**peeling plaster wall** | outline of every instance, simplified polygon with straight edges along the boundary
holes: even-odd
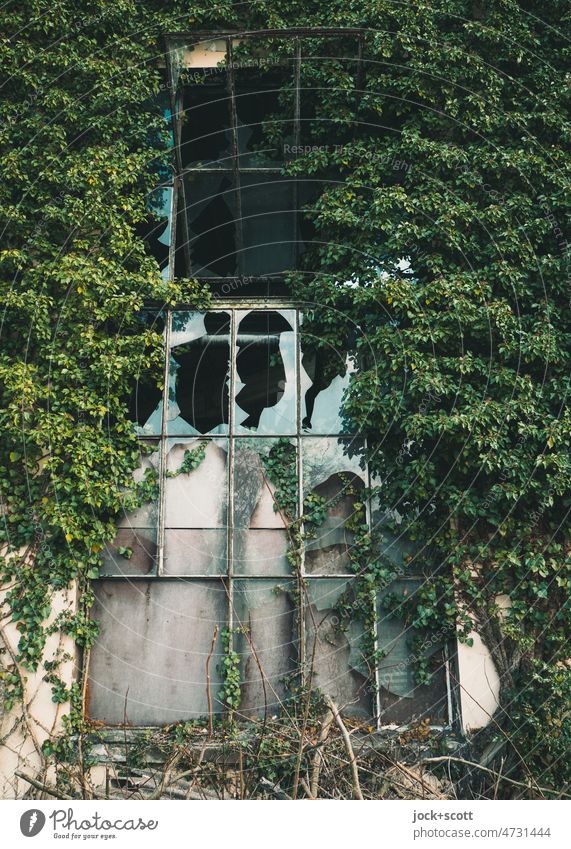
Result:
[[[473,632],[471,636],[474,642],[471,647],[464,644],[458,643],[458,664],[460,684],[460,699],[463,730],[467,733],[472,732],[487,725],[499,704],[500,680],[490,653],[477,633]]]
[[[45,671],[41,663],[36,673],[24,670],[24,703],[17,702],[9,713],[4,710],[4,693],[0,689],[0,799],[21,798],[31,789],[29,784],[15,775],[16,769],[34,778],[40,774],[49,784],[55,780],[53,774],[42,775],[43,761],[41,754],[41,746],[45,739],[62,732],[62,718],[69,709],[68,703],[62,705],[53,703],[51,685],[44,681]],[[56,633],[47,638],[43,661],[64,658],[57,673],[68,687],[77,677],[76,650],[72,637]],[[0,670],[4,670],[12,665],[20,635],[13,623],[4,621],[0,627]],[[63,610],[75,608],[76,601],[75,589],[54,594],[51,621]],[[3,601],[6,590],[0,596]]]

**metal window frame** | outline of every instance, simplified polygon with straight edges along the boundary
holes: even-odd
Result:
[[[269,38],[292,41],[294,49],[292,60],[292,75],[294,86],[294,105],[292,119],[294,144],[298,146],[301,136],[301,96],[302,38],[351,36],[356,38],[355,56],[350,58],[357,63],[354,82],[355,98],[359,100],[363,89],[364,69],[363,47],[366,30],[361,28],[321,28],[315,29],[300,27],[277,30],[273,29],[255,31],[200,31],[192,33],[167,33],[164,38],[165,61],[171,92],[171,107],[175,153],[174,158],[175,170],[174,193],[182,192],[182,205],[176,202],[175,210],[180,209],[185,240],[184,251],[187,276],[210,281],[225,281],[244,277],[243,260],[243,248],[244,244],[242,211],[241,174],[280,174],[282,169],[277,166],[244,167],[240,163],[236,99],[236,69],[234,61],[234,42],[260,38]],[[226,44],[225,65],[219,69],[224,75],[229,97],[229,124],[232,148],[231,161],[225,168],[207,167],[183,167],[181,148],[181,102],[173,62],[173,52],[181,48],[200,44],[211,40],[223,40]],[[192,267],[189,239],[190,228],[188,218],[184,175],[198,172],[211,173],[224,172],[231,175],[236,205],[235,225],[237,266],[235,275],[219,279],[212,275],[197,274]],[[299,255],[300,212],[298,202],[298,178],[290,178],[293,183],[293,223],[294,267],[298,265]],[[176,216],[173,228],[176,232]],[[177,247],[172,244],[173,254]],[[174,257],[171,264],[174,270]]]
[[[275,439],[290,438],[296,447],[298,486],[298,512],[303,508],[303,440],[326,438],[325,434],[308,434],[302,430],[300,309],[303,305],[289,298],[267,296],[252,299],[235,298],[227,301],[217,298],[210,310],[229,311],[231,319],[230,346],[229,425],[227,434],[209,435],[181,435],[181,439],[213,440],[224,439],[228,441],[226,573],[222,575],[166,575],[164,567],[165,507],[167,441],[178,437],[167,432],[168,397],[172,322],[173,311],[185,311],[184,303],[167,311],[165,326],[165,358],[161,434],[148,435],[159,444],[159,471],[160,475],[157,566],[155,574],[105,576],[105,580],[122,581],[207,581],[225,586],[228,598],[227,623],[231,630],[234,626],[233,581],[261,581],[297,582],[302,603],[295,612],[298,630],[297,637],[300,654],[298,661],[302,676],[305,669],[306,628],[305,623],[305,582],[326,580],[355,581],[358,574],[346,573],[319,575],[306,575],[303,548],[300,575],[235,575],[233,570],[234,444],[236,439],[260,438]],[[247,310],[267,311],[283,309],[295,310],[296,378],[296,434],[246,434],[234,432],[234,403],[236,380],[236,312]],[[355,97],[359,99],[363,89],[364,63],[363,50],[367,30],[360,28],[300,28],[277,30],[174,33],[166,34],[164,40],[166,65],[171,93],[171,109],[174,142],[173,165],[174,170],[172,208],[171,243],[169,247],[169,279],[173,280],[177,245],[179,191],[182,199],[182,223],[186,270],[191,274],[186,197],[183,176],[190,171],[218,171],[230,169],[202,168],[183,168],[181,150],[181,100],[175,78],[171,55],[176,46],[196,44],[214,39],[226,41],[226,78],[230,99],[234,191],[236,191],[238,220],[236,251],[239,257],[243,243],[240,203],[240,173],[279,173],[281,168],[239,168],[233,41],[254,38],[293,38],[295,50],[293,72],[295,86],[293,123],[295,144],[300,144],[302,38],[353,36],[357,38]],[[454,692],[451,682],[450,665],[453,659],[445,646],[445,668],[448,714],[447,729],[454,725],[456,711],[453,705]],[[374,689],[372,701],[376,728],[380,731],[387,727],[383,722],[380,700],[380,669],[375,663],[372,683]],[[297,260],[299,245],[296,237],[299,227],[299,215],[296,186],[294,197],[294,239]],[[371,599],[374,647],[378,646],[376,599]],[[222,278],[210,277],[203,279],[224,284],[245,279],[245,275],[239,274]],[[366,521],[372,531],[372,512],[369,499],[366,504]],[[282,274],[274,274],[250,279],[266,280],[283,278]],[[355,434],[333,434],[336,439],[362,438]],[[370,487],[371,482],[368,466],[364,471],[365,486]]]

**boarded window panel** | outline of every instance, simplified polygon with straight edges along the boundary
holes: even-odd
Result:
[[[234,626],[245,628],[248,637],[243,633],[237,634],[235,645],[240,657],[241,697],[240,714],[247,716],[258,716],[267,713],[276,714],[287,696],[287,678],[293,672],[298,642],[294,627],[294,610],[290,595],[294,587],[285,582],[278,585],[273,581],[252,580],[234,581]]]
[[[331,697],[343,713],[367,718],[373,716],[373,702],[371,694],[371,685],[362,650],[363,628],[354,617],[346,631],[341,629],[342,620],[335,608],[341,598],[352,601],[351,582],[329,579],[311,579],[307,581],[308,593],[305,609],[305,624],[307,637],[306,650],[306,667],[312,678],[313,686]]]
[[[92,655],[89,673],[89,714],[91,718],[111,724],[155,725],[180,721],[206,715],[208,711],[206,680],[206,663],[216,625],[221,629],[226,621],[227,595],[221,582],[204,582],[155,581],[113,582],[101,581],[94,584],[96,599],[92,615],[100,622],[101,632]],[[218,699],[221,682],[217,668],[222,658],[222,648],[219,639],[210,665],[212,705],[215,713],[220,712],[222,707]]]
[[[191,576],[195,575],[208,576],[221,576],[227,573],[227,552],[226,529],[180,529],[166,528],[165,533],[164,566],[164,575]]]
[[[290,310],[276,311],[238,311],[236,315],[237,329],[235,419],[237,433],[252,431],[262,434],[294,434],[296,430],[296,362],[295,337],[295,310]]]
[[[384,655],[379,664],[381,724],[402,724],[429,718],[431,724],[448,724],[448,703],[444,645],[442,641],[434,641],[430,635],[423,635],[420,648],[413,644],[414,638],[420,636],[407,626],[405,622],[385,608],[380,597],[377,610],[377,636],[378,648]],[[430,662],[430,669],[433,673],[431,683],[427,685],[416,685],[414,674],[415,655],[419,650]],[[419,581],[395,581],[386,592],[400,596],[412,594],[419,585]]]
[[[226,528],[228,485],[228,476],[227,463],[228,449],[226,440],[214,439],[203,441],[199,440],[169,439],[167,446],[167,476],[164,481],[165,495],[165,528]],[[205,456],[198,466],[191,471],[177,474],[188,456],[186,452],[203,451]],[[168,472],[177,476],[169,477]]]
[[[174,313],[173,319],[169,376],[169,403],[167,429],[170,434],[193,434],[224,433],[228,431],[228,397],[230,373],[230,317],[227,312],[213,311],[202,315],[197,313]]]

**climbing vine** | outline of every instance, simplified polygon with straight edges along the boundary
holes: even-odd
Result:
[[[196,281],[165,282],[138,232],[149,214],[148,197],[170,156],[164,122],[152,102],[164,84],[158,64],[163,32],[205,27],[361,26],[368,63],[358,92],[346,61],[349,39],[305,38],[304,49],[321,57],[303,66],[304,142],[313,148],[287,162],[283,173],[323,180],[323,192],[304,212],[318,238],[305,254],[303,273],[290,276],[293,294],[310,306],[307,328],[324,348],[351,354],[357,367],[345,399],[344,416],[367,436],[367,459],[387,508],[384,530],[411,539],[427,580],[410,597],[388,600],[414,629],[458,629],[467,641],[472,623],[491,653],[501,678],[500,706],[493,728],[511,750],[510,776],[532,772],[540,785],[555,789],[571,779],[562,751],[571,736],[568,713],[571,564],[567,520],[571,499],[571,417],[568,406],[571,320],[568,246],[564,229],[570,211],[566,67],[570,49],[561,31],[570,21],[564,2],[438,0],[431,4],[275,2],[236,7],[228,3],[102,2],[26,0],[3,10],[0,61],[8,83],[2,103],[0,211],[3,233],[0,267],[2,293],[0,493],[3,519],[1,573],[6,611],[20,632],[17,662],[3,673],[7,706],[23,695],[21,673],[38,668],[50,628],[59,628],[88,650],[98,630],[89,613],[102,550],[114,537],[116,516],[153,496],[159,481],[151,470],[138,485],[132,479],[141,451],[127,405],[142,371],[161,388],[162,335],[139,320],[144,304],[208,303]],[[356,507],[354,565],[365,593],[385,586],[392,566],[378,557]],[[287,468],[288,449],[283,445],[264,463],[288,519],[294,518],[293,482],[275,470]],[[55,668],[46,667],[56,700],[71,699],[70,731],[81,727],[81,693],[64,689]],[[53,596],[75,583],[79,586],[80,608],[49,623]],[[316,495],[302,506],[309,525],[320,523],[325,506]],[[200,462],[200,447],[184,456],[183,475]],[[556,739],[546,742],[545,725],[557,728]],[[325,380],[337,372],[326,362]]]

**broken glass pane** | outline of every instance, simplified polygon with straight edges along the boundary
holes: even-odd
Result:
[[[304,493],[308,494],[318,486],[324,484],[334,475],[345,475],[349,481],[355,476],[361,479],[363,485],[367,484],[366,473],[361,463],[364,442],[360,439],[346,439],[330,437],[319,438],[307,437],[302,440],[302,450]]]
[[[363,625],[353,616],[349,616],[349,622],[345,625],[345,620],[337,606],[341,603],[344,610],[354,602],[351,582],[331,579],[309,579],[307,583],[307,596],[305,606],[306,648],[306,675],[311,677],[313,687],[330,696],[341,711],[348,715],[370,717],[374,712],[368,671],[363,652]]]
[[[166,477],[164,482],[165,496],[165,528],[226,528],[228,477],[227,462],[228,448],[226,440],[221,439],[199,440],[171,438],[167,440]]]
[[[431,724],[448,724],[447,688],[444,644],[442,639],[426,634],[421,636],[406,625],[404,620],[390,611],[382,602],[389,592],[399,597],[410,596],[420,586],[420,581],[396,581],[385,591],[380,593],[377,608],[377,645],[383,656],[379,663],[381,724],[401,724],[430,717]],[[430,684],[418,685],[415,681],[415,658],[428,662],[432,678]]]
[[[228,417],[230,342],[230,316],[228,312],[213,311],[208,313],[177,312],[173,314],[168,394],[169,402],[167,429],[169,434],[225,433],[228,429]]]
[[[235,574],[258,575],[286,575],[291,573],[291,566],[287,557],[290,536],[288,528],[297,515],[297,500],[296,447],[289,440],[237,438],[234,444],[234,544],[233,562]]]
[[[239,629],[235,637],[235,649],[240,657],[241,701],[240,715],[255,716],[266,713],[276,715],[287,695],[287,678],[293,673],[298,643],[294,625],[294,609],[291,597],[294,586],[287,583],[276,584],[273,580],[234,580],[234,628]]]
[[[99,581],[94,583],[95,601],[92,614],[102,627],[91,658],[89,673],[89,716],[107,724],[158,725],[201,717],[208,714],[206,666],[215,630],[218,625],[219,634],[210,664],[212,711],[218,714],[222,708],[219,698],[221,683],[219,668],[222,657],[220,633],[227,619],[227,594],[222,582],[214,581]]]
[[[301,334],[302,369],[301,374],[302,428],[315,434],[339,434],[347,431],[342,419],[342,401],[355,368],[353,360],[347,356],[344,350],[337,350],[323,347],[321,340],[314,338],[307,328],[302,325]]]
[[[237,433],[252,431],[271,434],[292,434],[296,432],[296,360],[295,337],[295,311],[291,310],[276,311],[236,311],[237,331],[235,419]]]
[[[237,270],[236,211],[236,203],[231,172],[210,172],[194,171],[186,174],[184,180],[189,232],[189,243],[193,275],[200,277],[223,277],[235,275]]]
[[[145,340],[141,336],[140,363],[140,370],[132,387],[128,403],[129,413],[129,418],[136,423],[136,432],[140,435],[161,435],[161,424],[163,391],[161,387],[162,379],[162,373],[151,373],[147,366],[147,346]],[[163,314],[145,311],[140,314],[141,331],[152,331],[158,334],[164,334],[165,320]]]
[[[332,474],[327,480],[312,489],[312,500],[306,503],[305,516],[305,569],[307,574],[340,574],[354,572],[356,568],[352,561],[354,538],[354,532],[345,526],[350,519],[363,522],[365,518],[363,514],[364,483],[361,477],[352,473]],[[318,509],[312,509],[315,503]]]

